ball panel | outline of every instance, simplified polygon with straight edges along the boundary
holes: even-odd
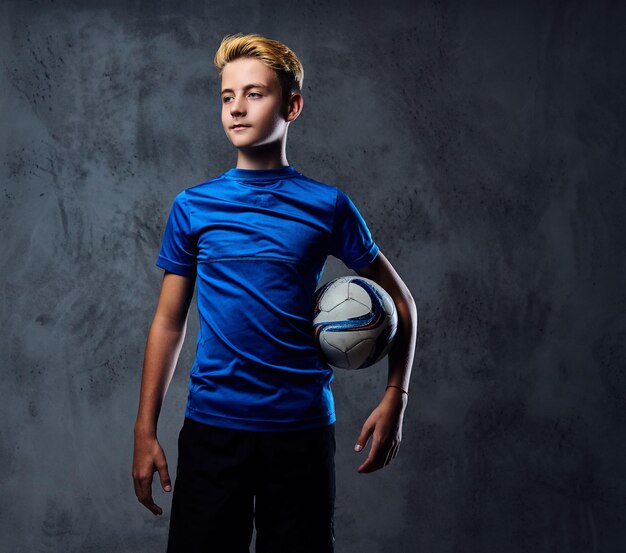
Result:
[[[342,368],[346,369],[349,368],[349,363],[348,358],[345,352],[341,350],[336,347],[331,343],[327,342],[323,334],[319,343],[322,350],[329,364],[335,367]]]
[[[370,309],[372,305],[371,297],[367,290],[357,281],[359,280],[355,280],[348,283],[348,293],[349,297],[358,302],[364,305],[368,309]]]
[[[348,301],[349,297],[347,290],[343,287],[338,289],[327,290],[321,297],[319,304],[319,309],[322,311],[330,311],[345,301]]]
[[[353,346],[346,354],[350,369],[359,369],[364,367],[369,357],[373,347],[375,347],[375,340],[371,339],[365,339]]]
[[[391,297],[387,294],[386,294],[382,297],[383,303],[383,307],[386,313],[390,315],[395,315],[397,320],[397,317],[395,305]]]
[[[367,316],[371,310],[366,306],[349,298],[348,298],[327,311],[322,311],[320,314],[320,320],[331,321],[337,321],[357,318]]]
[[[350,331],[338,331],[324,332],[324,339],[326,343],[330,344],[337,349],[347,353],[349,353],[354,346],[365,340],[371,340],[376,341],[380,332],[377,330],[373,332],[371,331],[362,331],[357,329]]]
[[[377,339],[376,344],[371,353],[370,357],[371,365],[382,359],[388,353],[396,333],[396,325],[386,327]]]

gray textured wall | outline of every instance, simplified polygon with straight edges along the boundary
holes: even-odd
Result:
[[[363,2],[196,1],[58,2],[0,2],[1,270],[0,550],[10,552],[143,552],[163,550],[168,517],[155,518],[135,501],[131,481],[132,434],[144,342],[162,276],[154,263],[170,202],[178,191],[231,168],[236,158],[221,129],[212,56],[223,34],[255,31],[286,41],[305,63],[305,111],[290,130],[289,161],[303,173],[341,186],[358,204],[379,244],[412,289],[420,309],[420,337],[400,457],[389,468],[372,475],[358,475],[352,446],[361,424],[383,390],[385,366],[356,374],[337,373],[338,435],[337,553],[412,552],[618,552],[626,539],[626,414],[625,170],[626,10],[620,2]],[[173,468],[194,339],[190,335],[162,413],[160,435]],[[330,263],[325,279],[346,272],[338,263]],[[169,495],[155,494],[169,515]]]

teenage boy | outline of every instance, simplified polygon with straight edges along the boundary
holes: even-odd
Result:
[[[366,474],[387,465],[398,453],[416,337],[416,307],[408,289],[374,241],[359,211],[340,189],[305,177],[286,162],[287,129],[302,111],[302,64],[284,44],[258,35],[225,36],[214,58],[221,75],[222,124],[226,135],[237,151],[237,165],[221,176],[185,190],[175,198],[165,230],[157,265],[165,270],[157,306],[147,339],[135,436],[133,476],[137,499],[156,515],[163,511],[152,499],[151,485],[155,470],[165,491],[172,489],[165,456],[156,436],[158,415],[184,339],[189,306],[196,282],[200,325],[184,423],[179,436],[179,453],[167,551],[233,553],[248,552],[254,523],[257,530],[256,553],[333,552],[335,414],[330,385],[334,375],[315,347],[311,326],[312,297],[328,255],[334,255],[359,274],[375,281],[387,290],[397,306],[399,321],[396,341],[389,354],[388,384],[381,401],[363,425],[354,449],[361,452],[372,437],[370,452],[357,470]]]

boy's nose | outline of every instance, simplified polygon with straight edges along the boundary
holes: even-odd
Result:
[[[244,108],[240,99],[234,99],[231,104],[231,115],[235,116],[244,114]]]

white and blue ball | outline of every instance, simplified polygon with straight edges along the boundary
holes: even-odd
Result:
[[[373,281],[359,276],[345,276],[331,280],[317,290],[315,294],[313,318],[313,325],[316,341],[328,363],[336,368],[349,369],[361,369],[372,365],[384,357],[387,353],[395,336],[397,325],[397,312],[393,300],[385,290]]]

